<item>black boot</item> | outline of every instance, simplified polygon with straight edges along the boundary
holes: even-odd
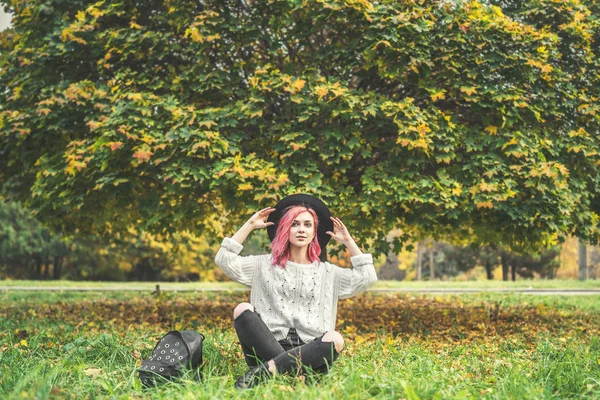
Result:
[[[267,363],[263,363],[259,365],[250,369],[243,375],[237,378],[234,386],[238,389],[249,389],[270,378],[272,374],[268,369]]]

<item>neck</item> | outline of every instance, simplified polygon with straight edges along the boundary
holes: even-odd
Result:
[[[289,261],[300,264],[310,264],[311,262],[308,258],[308,247],[302,247],[290,246],[289,250],[290,254]]]

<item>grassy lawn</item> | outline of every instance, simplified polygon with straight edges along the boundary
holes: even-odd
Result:
[[[301,377],[281,376],[253,390],[238,392],[233,387],[234,378],[246,370],[230,319],[232,307],[249,296],[246,292],[204,292],[164,293],[159,296],[136,292],[44,292],[0,291],[0,398],[38,399],[57,398],[189,399],[218,398],[346,399],[381,398],[433,399],[502,398],[554,399],[573,398],[600,398],[600,296],[537,296],[520,294],[488,293],[457,295],[419,295],[400,293],[370,293],[340,302],[337,329],[345,336],[346,348],[329,375]],[[143,391],[134,372],[141,359],[148,358],[158,338],[172,328],[196,330],[206,334],[204,380],[198,383],[189,379]]]
[[[585,281],[571,280],[524,280],[510,281],[484,280],[482,281],[379,281],[371,288],[378,289],[392,288],[409,289],[423,289],[434,288],[457,289],[527,289],[531,288],[536,289],[600,289],[600,280],[589,280]],[[46,287],[51,286],[92,288],[96,289],[107,288],[121,288],[134,289],[142,291],[153,290],[158,283],[161,289],[168,290],[172,289],[186,290],[209,289],[246,289],[243,285],[233,282],[106,282],[72,281],[62,280],[54,281],[0,280],[0,286],[18,287],[30,287],[35,286]]]

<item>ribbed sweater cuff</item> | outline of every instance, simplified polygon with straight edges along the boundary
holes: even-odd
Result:
[[[353,267],[360,267],[366,265],[373,264],[373,259],[371,254],[359,254],[361,255],[357,255],[350,258],[351,263]]]
[[[225,237],[220,246],[236,254],[238,254],[242,251],[243,247],[244,246],[229,237]]]

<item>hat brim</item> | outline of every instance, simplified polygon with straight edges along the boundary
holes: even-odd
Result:
[[[274,225],[268,226],[267,231],[271,242],[274,240],[280,220],[283,215],[284,210],[291,206],[300,205],[306,206],[314,210],[319,220],[318,225],[317,236],[321,250],[320,259],[325,262],[327,255],[326,246],[332,237],[325,232],[329,231],[333,231],[333,223],[331,220],[331,212],[324,202],[313,196],[305,194],[293,194],[279,201],[275,206],[275,210],[268,216],[268,222],[274,222]]]

